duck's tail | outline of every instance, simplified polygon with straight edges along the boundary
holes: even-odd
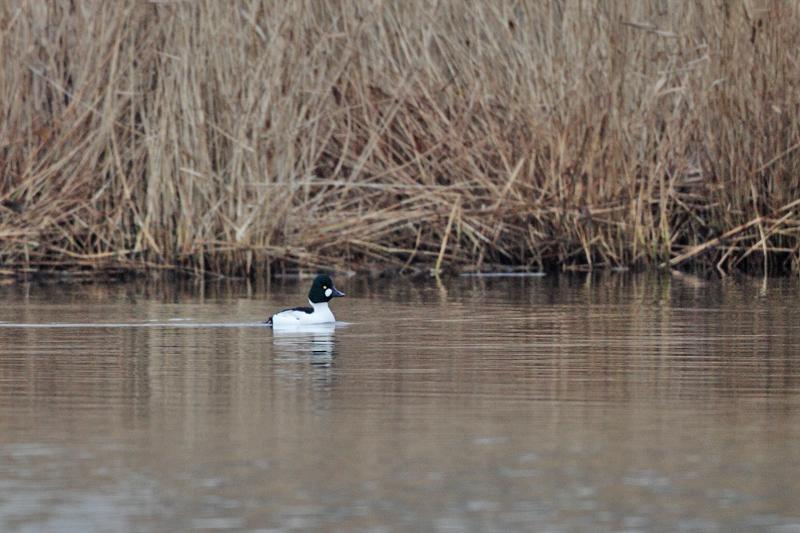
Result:
[[[265,325],[270,326],[270,327],[274,325],[273,324],[272,316],[271,316],[265,321]]]

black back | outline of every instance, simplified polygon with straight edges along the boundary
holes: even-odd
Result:
[[[299,307],[294,307],[281,310],[280,312],[289,311],[296,311],[303,312],[307,314],[309,314],[313,313],[314,309],[312,307],[306,306],[297,306]]]

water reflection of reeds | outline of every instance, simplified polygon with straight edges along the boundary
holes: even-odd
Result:
[[[524,530],[532,524],[540,529],[621,529],[634,523],[650,529],[666,529],[680,519],[730,530],[742,524],[790,525],[798,488],[799,391],[797,285],[787,281],[733,280],[709,283],[687,278],[610,275],[499,279],[463,278],[421,281],[351,279],[336,314],[352,323],[338,330],[274,332],[266,328],[124,328],[50,329],[0,328],[0,501],[19,503],[12,515],[0,513],[0,524],[9,525],[9,516],[34,524],[71,517],[67,507],[81,509],[81,516],[102,511],[106,524],[166,524],[181,530],[196,527],[343,529],[375,528],[430,529],[442,524],[478,529]],[[204,285],[115,285],[2,287],[1,322],[165,320],[167,316],[222,321],[262,315],[277,302],[303,295],[304,283],[264,288],[223,283]]]

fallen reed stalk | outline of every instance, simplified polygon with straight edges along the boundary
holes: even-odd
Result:
[[[98,269],[174,269],[196,274],[255,275],[295,267],[351,270],[370,267],[476,269],[499,264],[527,268],[637,268],[662,265],[777,272],[800,271],[800,67],[800,4],[788,1],[691,2],[633,1],[607,2],[368,2],[348,0],[337,2],[40,2],[31,0],[0,5],[0,236],[0,270]]]

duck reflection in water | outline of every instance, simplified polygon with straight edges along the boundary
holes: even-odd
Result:
[[[297,361],[310,359],[311,366],[329,368],[332,363],[335,352],[335,343],[334,339],[335,329],[334,323],[300,326],[293,328],[279,328],[273,329],[273,347],[277,356]]]

